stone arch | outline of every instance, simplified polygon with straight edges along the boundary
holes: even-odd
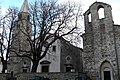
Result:
[[[91,17],[92,19],[91,14],[90,10],[88,10],[84,13],[84,17],[85,23],[91,22]]]
[[[99,8],[104,8],[104,6],[102,5],[98,5],[97,10],[101,9]]]
[[[104,60],[100,66],[100,74],[101,80],[113,80],[113,70],[112,66],[109,61],[105,60],[105,62]]]
[[[101,19],[105,17],[104,8],[102,5],[99,5],[97,8],[99,19]]]
[[[91,14],[91,22],[96,21],[103,18],[109,19],[108,18],[112,19],[111,6],[108,4],[101,2],[96,2],[94,3],[93,3],[85,13],[87,15],[89,11]],[[98,15],[99,9],[102,13],[102,16],[104,16],[99,18],[99,13]]]

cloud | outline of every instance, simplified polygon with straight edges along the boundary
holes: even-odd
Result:
[[[1,14],[4,15],[6,14],[7,10],[7,8],[3,8],[5,7],[1,8]]]

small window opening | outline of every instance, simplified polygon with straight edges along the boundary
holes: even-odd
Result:
[[[66,59],[66,63],[71,63],[71,59],[73,59],[69,56],[67,56]]]
[[[43,66],[42,67],[42,72],[49,72],[49,65],[45,65]]]
[[[27,72],[27,67],[28,69],[27,64],[28,63],[24,62],[23,66],[22,69],[23,67],[23,72]]]
[[[88,14],[88,17],[90,23],[91,21],[91,14]]]
[[[30,15],[28,15],[27,18],[28,22],[30,19]]]
[[[99,18],[100,19],[104,18],[104,8],[101,8],[98,10]]]
[[[53,50],[55,53],[56,49],[56,47],[55,44],[52,48],[52,52]]]
[[[69,61],[71,60],[71,57],[67,56],[69,57],[65,58]]]

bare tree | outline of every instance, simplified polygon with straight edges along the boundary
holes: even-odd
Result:
[[[29,50],[25,50],[19,49],[20,51],[24,53],[25,54],[20,55],[16,53],[19,57],[25,57],[29,58],[32,62],[33,63],[31,72],[36,72],[38,67],[39,61],[45,57],[50,47],[56,40],[66,36],[69,34],[72,34],[76,32],[79,25],[78,26],[78,21],[80,17],[81,19],[81,7],[80,5],[78,6],[74,4],[69,3],[65,4],[59,4],[55,1],[51,1],[47,2],[43,1],[39,2],[40,1],[37,1],[33,4],[31,4],[30,11],[31,18],[32,30],[31,34],[30,36],[30,32],[25,32],[25,30],[22,31],[27,38],[27,40],[29,44],[30,48]],[[29,57],[27,53],[31,54]],[[32,38],[31,36],[32,34]]]
[[[14,24],[14,22],[17,17],[17,9],[15,8],[9,8],[6,15],[1,17],[0,26],[1,33],[0,34],[0,56],[2,64],[2,73],[5,73],[5,70],[7,70],[7,62],[9,58],[9,55],[12,42],[12,31]]]

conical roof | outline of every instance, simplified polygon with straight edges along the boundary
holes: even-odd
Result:
[[[20,12],[29,12],[29,10],[28,1],[26,0],[24,0],[24,2],[21,8]]]

